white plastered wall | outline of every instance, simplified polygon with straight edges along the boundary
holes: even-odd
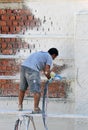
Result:
[[[88,114],[88,11],[86,10],[87,11],[82,11],[77,13],[76,15],[75,32],[75,62],[76,82],[77,80],[75,87],[75,100],[76,98],[75,107],[75,112],[80,114],[84,113],[82,114]],[[81,129],[79,130],[87,130],[88,124],[88,119],[79,119],[81,120],[76,120],[76,122],[75,129],[77,130]]]

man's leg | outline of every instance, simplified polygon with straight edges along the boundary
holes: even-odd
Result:
[[[20,111],[21,110],[22,110],[23,105],[23,101],[25,93],[25,91],[19,90],[19,94],[18,98],[19,102],[19,107],[18,105]]]
[[[36,93],[38,92],[34,93],[34,110],[35,112],[37,108],[38,109],[39,108],[39,104],[41,95],[41,93]]]

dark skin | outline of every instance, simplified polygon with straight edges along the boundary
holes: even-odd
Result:
[[[51,72],[50,69],[50,65],[46,65],[45,68],[44,72],[45,76],[49,79],[51,78],[50,73]],[[57,57],[54,53],[53,55],[51,55],[53,60]]]

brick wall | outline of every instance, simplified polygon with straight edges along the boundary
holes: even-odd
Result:
[[[0,9],[0,33],[3,34],[18,34],[18,33],[22,34],[26,33],[24,32],[27,31],[27,30],[36,26],[38,26],[38,24],[40,20],[35,18],[31,12],[30,10],[22,9],[17,9],[19,10],[15,9],[14,10],[8,9]]]
[[[26,9],[0,9],[0,33],[3,34],[20,34],[24,35],[26,31],[32,29],[36,27],[39,27],[41,22],[40,19],[35,17],[30,10]],[[4,56],[4,58],[0,58],[0,76],[15,76],[18,74],[19,74],[20,69],[20,65],[22,60],[21,58],[6,58],[5,56],[7,55],[11,56],[15,55],[14,56],[18,54],[20,50],[25,49],[29,49],[31,54],[31,43],[28,43],[22,40],[22,38],[5,38],[1,37],[0,40],[0,56]],[[3,96],[18,96],[18,94],[19,82],[20,82],[18,78],[14,79],[9,79],[7,78],[3,79],[4,78],[0,79],[0,95]],[[57,97],[61,98],[66,97],[65,84],[55,82],[52,84],[50,84],[49,89],[49,96],[52,97]],[[32,94],[31,93],[27,91],[27,96],[32,96]],[[44,88],[44,80],[42,83],[42,91]],[[18,0],[14,2],[20,2],[20,0]],[[33,48],[35,48],[35,45],[33,45]],[[11,0],[7,0],[9,1],[8,2],[11,2]],[[7,2],[7,1],[3,1],[6,2]],[[43,91],[42,92],[43,94]]]
[[[17,81],[10,79],[0,79],[0,96],[18,96],[19,82],[20,81],[15,82]],[[60,83],[54,82],[53,83],[49,85],[48,94],[48,96],[54,98],[52,97],[56,98],[54,97],[61,98],[65,98],[66,96],[65,85],[67,84],[62,83],[62,84],[59,82]],[[42,90],[41,95],[43,95],[43,92],[45,83],[43,80],[42,84],[41,89]],[[26,95],[27,96],[33,96],[33,94],[29,91],[31,90],[27,90]]]

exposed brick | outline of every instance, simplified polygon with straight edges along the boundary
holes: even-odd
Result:
[[[12,14],[12,10],[10,9],[6,9],[7,14],[10,15]]]
[[[31,15],[29,15],[27,16],[29,21],[32,21],[33,20],[33,16]]]
[[[30,15],[32,15],[31,11],[27,9],[24,9],[22,10],[24,14],[32,16]]]
[[[6,83],[6,80],[5,79],[0,79],[0,83],[4,83],[2,84]]]
[[[22,18],[23,21],[26,21],[27,20],[27,16],[23,15]]]
[[[17,52],[17,50],[15,49],[13,49],[13,54],[16,54]]]
[[[15,20],[15,16],[14,15],[10,15],[9,19],[10,17],[10,20]]]
[[[21,26],[16,26],[16,31],[17,33],[21,31]]]
[[[10,20],[8,21],[6,21],[6,25],[8,26],[12,26],[12,21]]]
[[[18,82],[15,82],[15,80],[10,80],[6,79],[8,80],[0,80],[1,82],[1,86],[0,86],[3,90],[3,96],[7,95],[10,94],[8,95],[12,95],[15,96],[13,95],[18,96],[18,94],[19,90],[18,92],[19,86],[19,79]],[[56,91],[52,93],[50,93],[51,86],[49,86],[48,96],[51,97],[65,98],[65,93],[59,92],[60,93],[56,93],[58,92]],[[30,89],[26,91],[26,96],[29,96],[27,95],[32,96],[34,95],[30,92],[30,91]],[[43,95],[44,87],[45,83],[43,82],[41,83],[42,87],[42,94],[41,97]],[[55,83],[53,83],[54,87],[54,91],[56,88],[57,84]],[[59,86],[58,87],[59,89]]]
[[[5,49],[7,46],[8,45],[4,42],[2,42],[1,45],[1,49]]]
[[[18,23],[15,19],[13,22],[14,27],[15,26],[19,25],[18,24]]]
[[[21,14],[20,11],[21,13],[21,9],[14,9],[13,12],[13,14],[18,15],[16,14]]]
[[[9,49],[5,49],[7,50],[2,50],[2,54],[9,55],[13,54],[13,51]]]
[[[9,38],[5,38],[4,41],[9,42],[12,40]]]
[[[8,26],[2,26],[2,32],[8,32],[9,30]]]
[[[0,21],[0,26],[6,26],[6,21]]]
[[[2,30],[1,34],[7,34],[7,31],[5,31],[3,32]]]
[[[18,72],[17,71],[19,72],[19,67],[15,66],[14,67],[14,71]]]
[[[13,46],[14,50],[18,48],[18,45],[16,41],[15,44],[13,42]]]
[[[35,18],[30,11],[31,10],[25,9],[15,9],[13,10],[9,9],[5,9],[5,13],[2,14],[0,18],[1,18],[1,22],[0,23],[1,27],[4,26],[8,26],[6,27],[4,27],[2,30],[0,27],[0,33],[3,34],[14,34],[19,33],[24,34],[27,29],[30,29],[30,27],[32,28],[36,26],[37,25],[39,24],[36,22],[39,22],[38,19]],[[8,27],[8,30],[7,28]]]
[[[6,14],[1,16],[1,20],[6,21],[10,20],[9,19],[9,16]]]
[[[30,22],[30,28],[32,28],[36,26],[36,22],[34,20]]]
[[[25,33],[27,26],[30,26],[30,22],[31,22],[35,19],[36,22],[38,21],[36,20],[32,14],[30,10],[26,9],[12,9],[14,10],[8,9],[0,9],[0,33],[5,34],[9,34],[20,33],[22,29],[23,29]],[[16,54],[19,49],[19,51],[23,48],[28,48],[28,44],[27,43],[23,43],[21,39],[17,38],[3,38],[1,39],[0,40],[0,53],[5,55],[9,55]],[[0,75],[8,76],[12,76],[17,74],[18,73],[19,73],[21,61],[21,59],[18,59],[18,62],[17,59],[1,59],[0,62]],[[3,94],[5,97],[5,93],[7,97],[8,93],[10,95],[17,95],[18,93],[19,82],[17,83],[13,82],[13,80],[6,80],[5,82],[1,81],[0,83],[0,87],[2,87],[3,91],[3,92],[2,96]],[[3,2],[5,1],[3,0],[2,0]],[[7,1],[10,2],[10,0]],[[15,2],[15,0],[12,1]],[[36,26],[35,24],[34,26]],[[32,95],[31,93],[30,95]]]
[[[13,49],[12,44],[8,44],[8,49],[12,49],[12,47]]]
[[[30,24],[30,20],[29,22],[28,20],[24,22],[25,26],[29,26]]]
[[[12,66],[7,66],[6,69],[6,71],[11,71],[12,70]]]
[[[16,20],[21,20],[21,19],[20,15],[16,15]]]
[[[26,48],[24,49],[28,48],[28,44],[24,42],[23,44],[23,48]]]
[[[15,42],[16,40],[16,38],[11,38],[10,40],[11,42]]]
[[[24,26],[24,22],[22,21],[18,21],[18,25],[23,26]]]
[[[10,26],[10,31],[12,34],[15,33],[15,26],[13,27],[14,26]]]
[[[3,43],[5,40],[5,38],[1,38],[2,40]]]
[[[6,66],[2,66],[1,68],[2,72],[3,70],[6,71]]]
[[[2,9],[0,9],[0,15],[5,14],[6,14],[6,10]]]

